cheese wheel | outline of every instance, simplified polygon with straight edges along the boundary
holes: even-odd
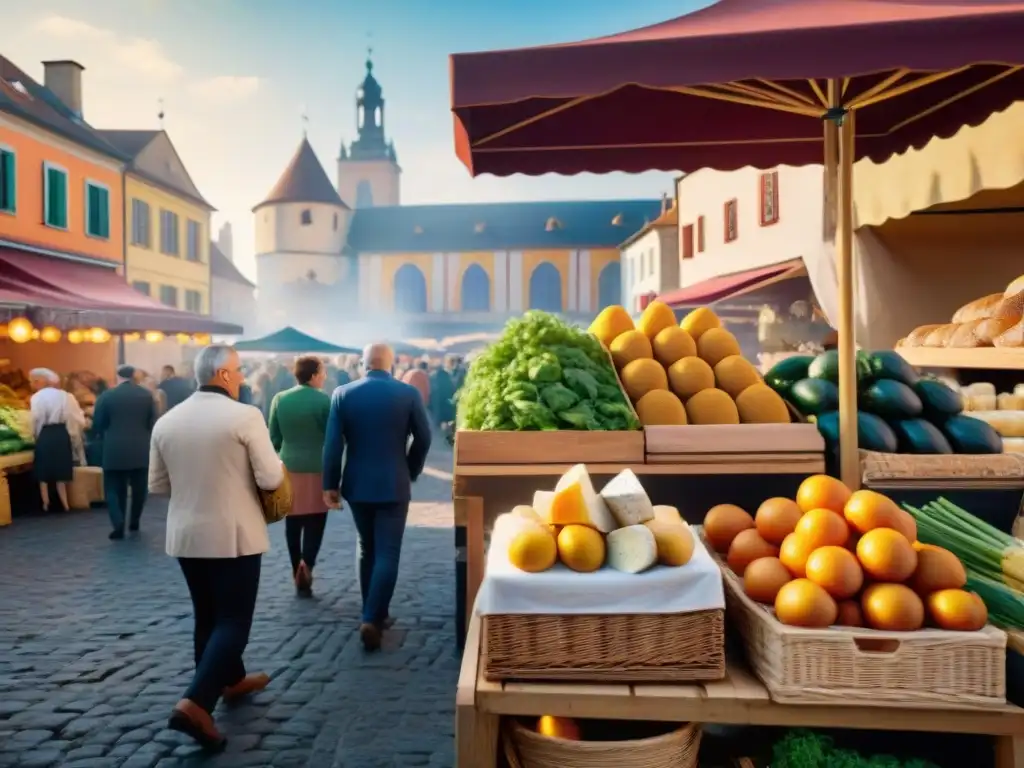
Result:
[[[594,490],[592,481],[584,464],[577,464],[569,469],[558,481],[547,518],[546,522],[553,525],[585,525],[607,534],[618,526],[603,498]]]
[[[606,538],[607,548],[607,564],[614,569],[627,573],[636,574],[648,569],[656,563],[658,553],[655,535],[649,528],[643,525],[632,525],[610,532]]]
[[[619,526],[628,526],[643,523],[654,518],[654,508],[640,481],[632,470],[626,468],[606,484],[600,494]]]

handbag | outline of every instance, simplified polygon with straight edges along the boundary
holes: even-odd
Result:
[[[289,473],[284,468],[282,481],[277,489],[269,491],[256,487],[265,522],[269,525],[284,519],[291,513],[293,506],[293,491]]]

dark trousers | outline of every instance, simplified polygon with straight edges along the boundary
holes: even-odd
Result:
[[[104,470],[103,476],[105,499],[108,508],[108,512],[113,529],[119,531],[124,529],[129,490],[131,494],[131,505],[129,522],[132,527],[138,527],[148,493],[148,467],[128,470]]]
[[[389,607],[397,581],[401,549],[409,506],[409,502],[382,504],[350,503],[358,535],[357,554],[357,569],[363,605],[362,622],[381,625],[389,614]]]
[[[185,696],[208,712],[212,712],[225,687],[238,683],[246,674],[242,656],[248,643],[258,590],[262,554],[233,558],[179,558],[179,562],[190,592],[194,613],[194,654],[196,670]]]
[[[297,571],[300,562],[304,562],[311,572],[315,566],[317,556],[321,547],[327,520],[327,512],[290,516],[285,518],[285,530],[287,545],[292,567],[293,573]]]

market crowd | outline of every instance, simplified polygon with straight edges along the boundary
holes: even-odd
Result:
[[[285,505],[284,528],[296,595],[311,597],[314,571],[331,510],[347,509],[357,531],[357,575],[363,607],[358,631],[365,650],[376,651],[396,619],[390,614],[413,483],[423,470],[433,437],[449,428],[454,418],[454,398],[466,372],[464,362],[451,356],[442,361],[397,359],[387,344],[368,345],[363,355],[327,360],[311,356],[244,363],[232,346],[212,345],[200,351],[189,370],[165,366],[158,380],[128,365],[119,366],[113,386],[98,378],[88,383],[64,381],[48,368],[31,371],[31,411],[36,441],[35,470],[44,509],[51,507],[51,486],[65,510],[76,463],[101,466],[113,541],[139,530],[148,493],[169,496],[165,551],[178,562],[193,605],[195,676],[172,712],[167,725],[212,750],[222,749],[226,741],[212,718],[218,701],[240,699],[270,684],[267,674],[247,672],[242,660],[255,612],[262,556],[270,547],[268,528]]]

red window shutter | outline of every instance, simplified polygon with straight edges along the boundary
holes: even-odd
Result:
[[[681,259],[691,259],[694,255],[694,229],[693,225],[686,225],[682,228],[681,239]]]
[[[738,239],[738,202],[735,198],[724,203],[724,242],[729,243]]]
[[[761,226],[767,226],[779,222],[779,204],[778,171],[761,173],[759,185],[759,202],[760,208],[759,217]]]
[[[699,253],[703,253],[705,249],[705,220],[704,216],[699,216],[697,220],[696,245],[696,251]]]

